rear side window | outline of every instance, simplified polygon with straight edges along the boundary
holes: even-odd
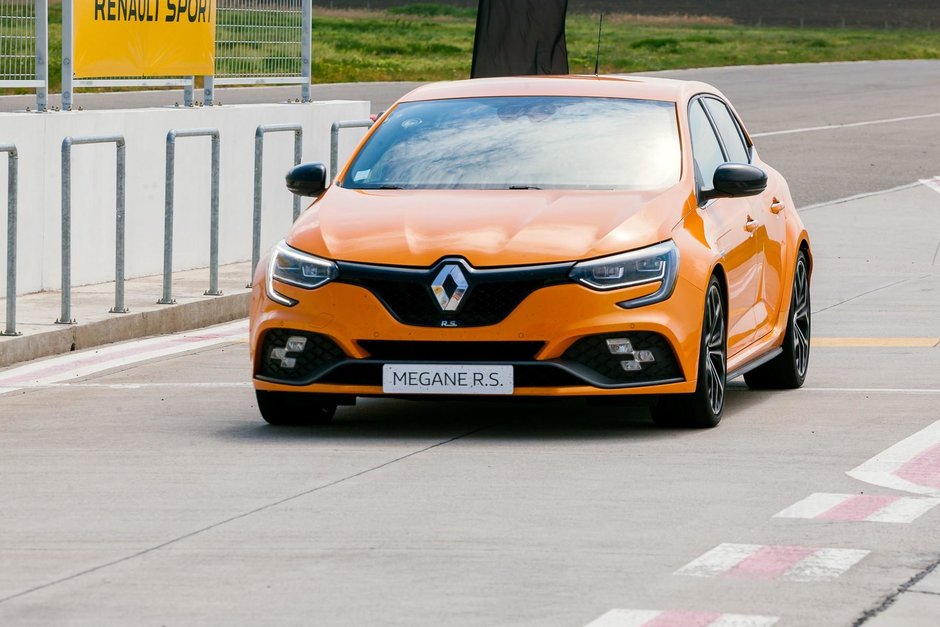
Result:
[[[750,163],[749,152],[744,142],[743,135],[727,106],[720,101],[710,98],[706,98],[702,100],[706,105],[717,127],[726,148],[730,162],[741,163]]]
[[[713,181],[715,170],[726,161],[713,128],[701,105],[701,101],[694,101],[690,107],[689,114],[690,133],[692,142],[696,181],[697,181],[701,190],[709,190],[713,188]]]

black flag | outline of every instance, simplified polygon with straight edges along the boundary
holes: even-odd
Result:
[[[472,78],[504,76],[548,74],[568,74],[568,62],[565,35],[565,22],[568,0],[480,0],[478,12],[471,74]]]

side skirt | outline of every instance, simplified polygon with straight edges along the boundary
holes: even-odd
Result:
[[[767,363],[783,353],[783,347],[777,347],[745,364],[733,371],[727,374],[726,380],[730,381],[738,377]]]

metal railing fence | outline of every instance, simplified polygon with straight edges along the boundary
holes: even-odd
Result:
[[[0,0],[0,88],[36,88],[36,110],[45,111],[47,106],[48,72],[48,21],[47,0]]]
[[[218,287],[219,243],[219,195],[220,173],[220,134],[217,128],[200,128],[196,129],[178,129],[169,131],[166,140],[165,218],[164,225],[164,260],[163,295],[157,304],[172,304],[176,302],[172,296],[172,269],[175,169],[175,153],[176,139],[180,137],[194,137],[209,136],[211,141],[210,226],[210,274],[209,289],[203,294],[215,296],[223,294]]]
[[[115,303],[109,313],[127,313],[128,309],[124,306],[125,232],[125,179],[126,175],[125,142],[123,135],[79,137],[68,136],[63,139],[61,151],[61,243],[62,249],[61,253],[62,273],[61,314],[56,324],[72,324],[76,322],[71,316],[71,150],[73,145],[112,143],[116,144],[116,206]]]
[[[8,153],[8,190],[7,213],[7,268],[6,301],[6,320],[5,329],[0,335],[7,336],[20,335],[16,331],[16,294],[17,210],[18,174],[18,154],[15,144],[0,144],[0,152]]]
[[[370,119],[364,119],[360,120],[338,121],[332,124],[331,129],[330,177],[330,181],[334,181],[338,173],[339,132],[341,129],[356,128],[371,128],[375,122]]]
[[[294,165],[300,164],[302,159],[303,128],[301,124],[270,124],[257,126],[255,137],[254,162],[254,187],[252,241],[252,253],[251,274],[247,287],[251,287],[255,269],[259,263],[261,250],[262,189],[263,171],[263,156],[264,138],[266,133],[277,132],[294,132]],[[293,221],[298,218],[301,210],[300,197],[293,195]]]
[[[215,75],[206,79],[204,94],[206,104],[214,103],[214,86],[231,85],[278,84],[299,84],[301,88],[301,101],[310,102],[310,87],[312,52],[312,0],[219,0],[217,10]]]

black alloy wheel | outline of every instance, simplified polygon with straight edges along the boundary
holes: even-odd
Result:
[[[281,426],[320,426],[329,424],[332,420],[337,408],[336,404],[324,402],[318,394],[304,393],[276,392],[256,390],[256,397],[259,411],[266,422],[272,425]]]
[[[672,395],[663,395],[651,409],[651,414],[656,424],[662,427],[711,428],[720,422],[724,406],[727,378],[727,325],[721,284],[714,275],[710,280],[706,294],[696,391],[692,394]]]
[[[811,308],[810,285],[807,254],[802,251],[798,255],[794,273],[792,295],[782,353],[769,362],[745,374],[745,381],[751,389],[794,389],[803,386],[808,369],[810,353],[811,331]]]

